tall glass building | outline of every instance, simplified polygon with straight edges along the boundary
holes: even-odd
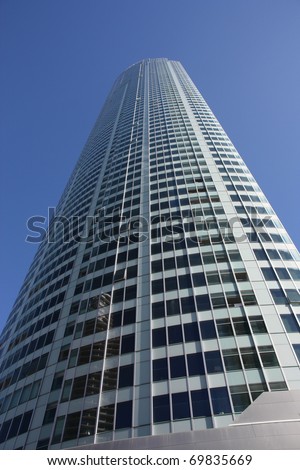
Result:
[[[178,436],[201,436],[213,429],[232,429],[262,397],[296,397],[300,388],[300,260],[298,252],[244,162],[180,63],[164,59],[147,59],[131,66],[116,80],[51,220],[1,336],[0,397],[0,449],[54,449],[83,446],[113,446],[121,440],[129,447],[156,438]],[[299,421],[298,413],[289,420]]]

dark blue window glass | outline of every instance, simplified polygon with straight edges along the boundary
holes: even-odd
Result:
[[[182,300],[181,301],[182,312],[183,314],[188,313],[196,312],[195,311],[195,307],[194,298],[192,297],[184,297],[180,299]]]
[[[181,325],[175,325],[168,327],[168,338],[169,344],[182,343],[183,341],[182,329]]]
[[[193,273],[192,275],[193,279],[193,283],[195,287],[205,287],[206,285],[206,283],[204,273]]]
[[[198,295],[196,296],[197,310],[200,311],[210,310],[211,308],[210,300],[208,295]]]
[[[165,311],[164,302],[162,301],[160,302],[156,302],[152,304],[152,319],[161,318],[165,316]]]
[[[166,302],[167,310],[167,316],[169,316],[176,315],[180,313],[180,308],[179,299],[171,299]]]
[[[292,345],[297,356],[299,363],[300,361],[300,344],[294,344]]]
[[[283,305],[287,304],[287,300],[285,295],[282,289],[271,289],[270,291],[274,301],[276,305]]]
[[[188,394],[187,392],[183,392],[179,393],[176,393],[172,394],[172,402],[173,418],[174,420],[178,419],[189,418],[190,416],[190,408]]]
[[[165,328],[157,328],[152,331],[152,341],[153,347],[157,347],[166,345],[166,332]]]
[[[132,426],[132,401],[127,401],[125,402],[117,403],[116,420],[116,429],[127,428]]]
[[[231,413],[231,409],[227,388],[225,387],[220,387],[216,388],[213,388],[210,390],[211,394],[212,403],[213,411],[214,414],[224,414]]]
[[[175,356],[170,358],[170,370],[171,378],[174,378],[186,376],[186,372],[185,357],[183,356]]]
[[[159,359],[153,360],[153,381],[168,380],[168,365],[167,358],[163,358]]]
[[[122,366],[120,367],[119,372],[119,388],[127,387],[129,386],[133,386],[134,374],[134,365],[132,364],[124,366]]]
[[[203,375],[205,374],[203,358],[202,353],[198,353],[188,354],[187,357],[188,368],[188,372],[189,376],[199,375]]]
[[[213,320],[208,320],[206,321],[201,321],[200,323],[200,327],[202,339],[211,339],[216,338],[216,331],[215,327],[214,322]]]
[[[134,334],[130,334],[122,337],[122,343],[121,350],[121,354],[130,353],[128,352],[133,352],[135,348],[135,336]]]
[[[291,314],[283,314],[282,313],[281,318],[284,324],[285,328],[287,332],[299,332],[300,330],[299,326],[295,317]]]
[[[202,389],[204,390],[196,390],[191,392],[192,408],[193,413],[193,417],[207,417],[211,416],[211,411],[210,407],[208,394],[207,389]]]
[[[171,420],[170,419],[170,406],[169,395],[165,394],[166,395],[161,395],[153,397],[153,419],[155,423],[158,422],[162,422]]]
[[[205,358],[207,370],[208,373],[215,373],[222,372],[223,368],[220,353],[219,351],[210,351],[203,353],[205,354]]]
[[[199,335],[198,325],[197,322],[193,322],[193,323],[184,324],[184,332],[185,340],[186,342],[193,341],[199,341],[200,338]]]

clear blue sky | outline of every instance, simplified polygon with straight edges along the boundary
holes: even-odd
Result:
[[[299,94],[300,74],[300,0],[38,0],[2,0],[0,4],[0,56],[2,71],[0,78],[1,128],[1,297],[0,330],[15,299],[37,247],[25,243],[27,218],[35,214],[47,216],[47,206],[55,206],[58,200],[115,77],[131,64],[146,57],[166,57],[181,61],[196,84],[253,173],[296,244],[300,246],[299,223],[299,190],[300,161],[299,148],[300,98]]]

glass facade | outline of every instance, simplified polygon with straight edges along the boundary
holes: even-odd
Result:
[[[300,259],[299,254],[244,162],[180,63],[163,59],[148,59],[129,67],[116,81],[61,198],[1,336],[0,353],[0,449],[54,449],[121,439],[227,426],[264,391],[300,389]]]

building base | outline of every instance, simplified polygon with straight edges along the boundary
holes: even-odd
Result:
[[[300,390],[293,391],[264,392],[238,417],[234,423],[226,427],[212,429],[143,437],[106,442],[77,447],[74,449],[83,450],[189,450],[216,450],[220,449],[263,450],[300,450]]]

